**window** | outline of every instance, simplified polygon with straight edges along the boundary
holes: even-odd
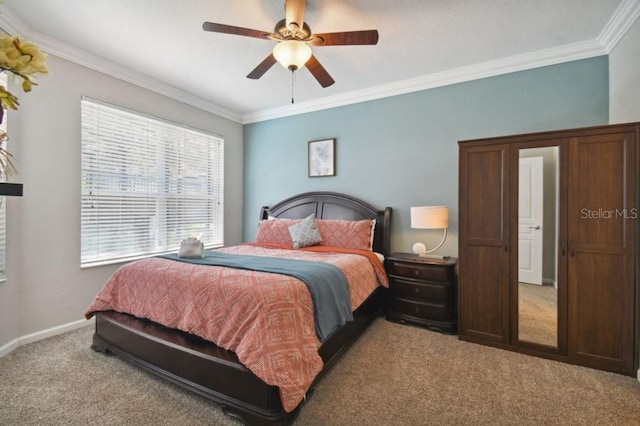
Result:
[[[82,183],[81,206],[81,267],[125,261],[178,250],[182,240],[196,234],[208,248],[223,245],[223,179],[224,141],[221,137],[119,108],[85,97],[81,100],[81,175]]]

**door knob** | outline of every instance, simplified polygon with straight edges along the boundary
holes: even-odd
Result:
[[[541,229],[541,226],[540,225],[536,225],[534,226],[529,226],[529,228],[537,230]]]

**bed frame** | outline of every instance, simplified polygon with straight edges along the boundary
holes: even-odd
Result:
[[[221,405],[223,412],[251,425],[274,424],[290,424],[296,417],[302,404],[290,413],[284,412],[277,387],[268,385],[240,363],[235,353],[221,348],[210,342],[193,335],[177,330],[168,328],[151,321],[112,311],[97,312],[92,349],[105,353],[112,353],[171,382],[197,393]],[[377,210],[368,204],[353,197],[333,192],[308,192],[289,198],[271,207],[262,207],[259,219],[265,219],[269,216],[280,218],[303,218],[314,212],[319,219],[334,219],[353,220],[376,219],[374,250],[388,256],[390,252],[390,222],[392,209]],[[348,323],[321,346],[319,350],[324,366],[307,394],[307,398],[311,395],[314,385],[364,331],[374,319],[383,312],[387,297],[385,288],[379,287],[354,313],[354,321]]]

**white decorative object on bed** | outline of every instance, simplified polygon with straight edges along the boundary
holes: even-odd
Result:
[[[198,238],[194,237],[189,237],[181,242],[179,253],[179,258],[203,258],[204,245]]]

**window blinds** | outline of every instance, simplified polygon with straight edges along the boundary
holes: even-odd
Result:
[[[116,262],[178,250],[183,239],[196,234],[208,248],[223,245],[224,140],[220,137],[172,123],[111,106],[86,97],[81,100],[81,186],[81,266],[87,266]]]

